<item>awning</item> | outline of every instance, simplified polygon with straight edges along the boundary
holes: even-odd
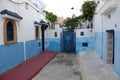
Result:
[[[20,15],[14,12],[10,11],[6,9],[4,11],[3,9],[0,13],[1,17],[6,18],[10,18],[15,20],[19,20],[23,19]]]
[[[41,25],[39,22],[35,21],[34,20],[34,25],[38,26],[42,26]]]
[[[117,2],[116,1],[113,1],[109,2],[109,4],[105,6],[105,7],[102,12],[102,15],[106,15],[114,11],[117,7]]]
[[[40,23],[42,25],[41,28],[45,30],[46,30],[49,25],[49,22],[47,22],[43,20],[41,20]]]
[[[42,20],[40,22],[34,21],[34,25],[39,26],[41,26],[42,29],[46,30],[49,25],[49,22]]]
[[[48,22],[47,22],[43,20],[41,20],[40,23],[42,25],[48,25]]]

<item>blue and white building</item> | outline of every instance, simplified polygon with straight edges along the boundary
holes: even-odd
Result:
[[[24,61],[38,54],[42,51],[41,42],[41,25],[38,23],[42,20],[46,20],[45,16],[42,11],[44,10],[45,6],[45,4],[40,0],[1,0],[0,3],[0,74],[14,67]]]
[[[48,50],[52,50],[60,52],[61,50],[61,43],[60,39],[61,41],[61,36],[62,28],[60,28],[60,26],[57,22],[55,25],[55,29],[51,29],[47,28],[45,32],[45,49]]]
[[[119,21],[120,21],[119,17],[120,11],[120,1],[118,0],[94,0],[99,3],[98,4],[98,5],[95,12],[93,22],[93,28],[91,25],[88,21],[86,21],[81,25],[83,26],[78,26],[78,28],[73,31],[65,31],[61,28],[60,28],[59,24],[55,24],[55,29],[51,29],[47,28],[44,35],[45,39],[45,50],[64,51],[61,49],[65,48],[69,53],[69,50],[73,49],[73,51],[77,54],[81,51],[89,51],[94,50],[97,52],[101,59],[103,59],[105,63],[112,64],[113,64],[115,70],[118,75],[120,75],[120,69],[119,71],[120,63],[120,53],[119,55],[120,49],[120,36],[120,25]],[[42,51],[42,44],[43,46],[42,37],[42,31],[40,22],[42,21],[46,21],[45,14],[41,11],[43,11],[45,7],[45,4],[40,0],[1,0],[0,3],[0,74],[12,68],[26,60],[38,54]]]
[[[120,69],[119,71],[120,65],[120,17],[119,19],[120,15],[119,16],[120,12],[120,0],[96,0],[94,1],[98,2],[98,7],[97,5],[96,11],[94,17],[93,23],[95,35],[95,50],[104,62],[108,64],[113,64],[115,70],[118,75],[120,76]]]
[[[93,27],[90,22],[86,20],[87,21],[81,22],[81,25],[78,25],[77,29],[75,30],[76,34],[76,54],[77,54],[81,51],[89,51],[94,50],[94,43],[95,39]]]

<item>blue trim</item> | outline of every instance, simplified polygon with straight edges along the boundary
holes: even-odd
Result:
[[[6,14],[19,19],[23,19],[21,16],[14,12],[10,11],[6,9],[4,11],[3,9],[0,13],[1,15],[5,15]]]
[[[114,30],[112,29],[110,30],[106,30],[106,32],[114,32]]]
[[[6,28],[7,26],[7,41],[11,41],[14,40],[14,31],[13,24],[10,22],[8,22]]]
[[[41,25],[39,22],[35,21],[34,20],[34,24]]]
[[[40,22],[41,25],[44,24],[48,25],[48,23],[42,20]]]
[[[40,22],[41,26],[42,24],[41,28],[43,28],[45,30],[48,28],[49,22],[46,22],[42,20]]]

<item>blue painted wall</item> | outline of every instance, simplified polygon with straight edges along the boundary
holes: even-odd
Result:
[[[20,63],[24,61],[24,46],[23,42],[21,42],[19,43],[7,45],[0,45],[0,74],[12,68],[13,67],[14,67]],[[80,51],[84,51],[95,50],[101,58],[102,59],[106,62],[107,46],[107,33],[105,32],[96,32],[94,36],[89,38],[90,37],[84,37],[76,38],[76,54],[80,53],[78,52]],[[40,53],[41,51],[41,47],[42,49],[41,45],[41,43],[42,45],[41,40],[30,40],[32,41],[28,41],[25,43],[26,47],[25,45],[26,51],[26,55],[27,59],[28,59]],[[120,32],[116,31],[115,32],[115,43],[114,48],[115,52],[114,61],[114,66],[116,73],[118,73],[119,76],[120,74],[120,69],[119,71],[120,65]],[[61,49],[60,38],[46,38],[45,41],[45,49],[48,50],[61,51]],[[84,42],[88,42],[88,47],[83,47],[82,44]]]
[[[106,50],[107,46],[107,38],[106,34],[107,36],[106,32],[96,32],[95,35],[95,50],[102,60],[103,59],[106,63],[106,55],[107,51],[106,53],[107,48]]]
[[[92,37],[84,37],[76,38],[76,54],[78,54],[80,50],[81,51],[85,51],[94,50],[95,37],[94,36]],[[85,42],[89,43],[88,44],[88,45],[89,46],[85,47],[81,45]]]
[[[115,45],[114,51],[115,49],[114,60],[114,67],[116,72],[120,77],[120,32],[116,31],[118,32],[115,32],[115,44],[114,47]]]
[[[38,54],[42,51],[41,48],[42,48],[41,43],[42,45],[41,40],[30,40],[32,41],[27,41],[26,44],[26,58],[28,59]]]
[[[0,45],[0,74],[8,70],[13,67],[14,67],[20,63],[24,61],[24,46],[23,48],[24,44],[21,42],[19,43],[7,45]]]
[[[61,47],[60,42],[60,38],[46,38],[45,41],[45,50],[49,50],[60,51]]]
[[[14,67],[24,61],[24,43],[22,42],[19,43],[7,45],[0,45],[0,74]],[[31,40],[33,41],[28,41],[25,43],[26,53],[26,58],[28,59],[40,53],[41,51],[41,40]]]
[[[98,54],[105,62],[106,64],[106,61],[107,57],[106,59],[107,53],[107,33],[105,32],[99,32],[95,33],[95,50]],[[120,77],[120,32],[116,31],[115,30],[114,39],[114,65],[115,71]]]

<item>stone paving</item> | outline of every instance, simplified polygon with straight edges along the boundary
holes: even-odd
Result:
[[[57,54],[57,56],[49,63],[48,64],[48,65],[43,68],[43,70],[32,80],[82,80],[80,75],[81,75],[79,68],[80,66],[76,57],[76,55],[71,53],[67,54],[63,53],[61,53]]]

